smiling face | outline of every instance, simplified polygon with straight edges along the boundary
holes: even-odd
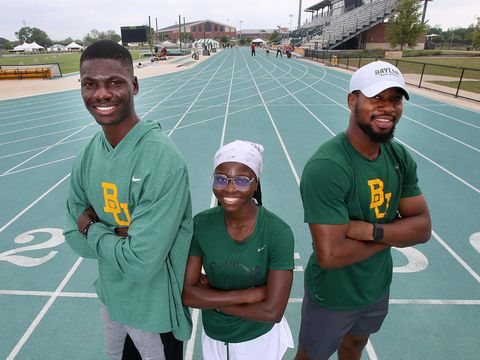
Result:
[[[383,143],[392,139],[396,125],[401,117],[403,110],[403,91],[398,88],[389,88],[370,98],[365,96],[359,90],[349,94],[348,101],[350,109],[352,113],[350,126],[356,127],[361,130],[372,143]]]
[[[221,190],[212,189],[214,194],[226,212],[232,212],[241,211],[253,205],[252,199],[254,191],[257,189],[258,183],[256,179],[251,182],[247,191],[240,191],[236,189],[231,181],[229,181],[226,188]],[[246,176],[250,179],[256,178],[256,176],[252,169],[245,165],[237,162],[226,162],[219,165],[215,168],[214,174],[221,174],[227,176],[228,178],[232,178],[236,176]]]
[[[137,79],[133,74],[133,69],[118,60],[114,59],[95,58],[83,61],[80,68],[81,93],[86,107],[95,119],[97,123],[103,126],[112,126],[124,123],[135,122],[136,116],[134,106],[134,97],[138,92],[138,83]]]

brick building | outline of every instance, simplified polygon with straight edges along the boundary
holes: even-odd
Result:
[[[236,28],[232,26],[211,20],[203,20],[186,23],[181,25],[181,31],[191,34],[194,40],[197,40],[205,38],[212,39],[219,41],[224,35],[234,40],[236,37]],[[179,24],[175,24],[158,30],[157,34],[160,39],[162,38],[167,39],[170,41],[178,41],[180,32]]]

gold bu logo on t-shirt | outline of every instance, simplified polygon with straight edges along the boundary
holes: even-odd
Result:
[[[388,210],[391,197],[392,193],[384,193],[384,183],[379,179],[368,180],[368,184],[370,188],[371,194],[371,198],[370,209],[375,209],[375,214],[377,219],[384,218]],[[384,208],[384,211],[382,212],[381,208]]]
[[[123,226],[128,226],[130,223],[130,217],[128,209],[127,203],[119,203],[118,196],[118,190],[116,184],[110,183],[102,182],[102,185],[105,203],[104,210],[107,213],[112,213],[117,224]],[[124,220],[120,219],[119,215],[124,211]]]

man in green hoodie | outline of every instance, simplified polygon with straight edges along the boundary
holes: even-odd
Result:
[[[139,91],[138,81],[134,75],[131,55],[126,49],[111,40],[95,42],[83,52],[80,61],[81,92],[86,107],[102,128],[77,157],[73,166],[67,206],[67,219],[64,232],[67,243],[80,256],[98,260],[99,275],[94,285],[100,301],[105,331],[106,351],[111,359],[122,359],[126,336],[132,339],[143,359],[182,359],[183,342],[191,335],[191,321],[188,309],[182,306],[181,297],[184,274],[192,233],[191,202],[186,165],[178,150],[157,124],[141,121],[135,111],[134,97]]]

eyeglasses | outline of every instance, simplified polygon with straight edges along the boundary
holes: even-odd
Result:
[[[232,182],[236,190],[244,192],[249,190],[251,183],[257,178],[255,177],[251,179],[246,176],[235,176],[232,178],[227,177],[226,175],[220,174],[215,174],[211,176],[212,181],[212,187],[216,190],[224,190],[228,185],[229,181],[233,181]]]

